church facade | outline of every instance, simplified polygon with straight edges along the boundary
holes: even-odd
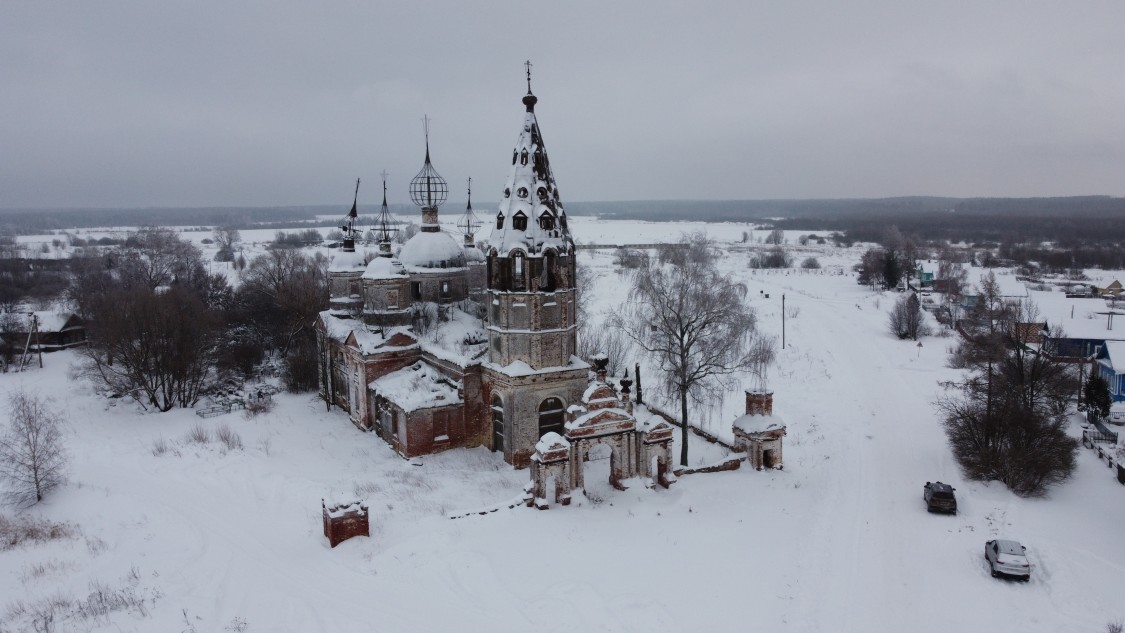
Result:
[[[367,254],[358,245],[354,205],[346,225],[344,245],[329,263],[330,308],[319,315],[316,325],[320,366],[320,395],[328,405],[347,410],[355,426],[378,434],[403,456],[411,457],[458,447],[483,446],[503,454],[505,461],[520,469],[530,464],[540,438],[551,432],[563,434],[590,383],[590,366],[577,356],[577,292],[574,242],[534,109],[538,99],[529,91],[522,101],[525,112],[490,238],[479,247],[474,240],[475,220],[470,204],[462,223],[463,240],[443,230],[437,214],[448,188],[431,164],[428,145],[423,168],[411,183],[411,197],[421,212],[421,229],[395,252],[389,227],[385,190],[381,220],[373,230],[378,250]]]

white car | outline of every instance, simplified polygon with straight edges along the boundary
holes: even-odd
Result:
[[[985,550],[985,557],[989,564],[992,577],[999,577],[1004,576],[1013,577],[1025,582],[1030,579],[1030,565],[1026,555],[1026,548],[1016,541],[1006,540],[991,540],[986,543]]]

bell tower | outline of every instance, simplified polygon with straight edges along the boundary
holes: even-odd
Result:
[[[575,247],[534,109],[538,99],[530,90],[530,62],[526,63],[528,91],[522,100],[526,112],[513,152],[510,172],[504,187],[487,252],[485,302],[489,341],[488,362],[484,364],[486,405],[491,413],[491,449],[504,452],[505,460],[520,468],[528,466],[535,444],[546,431],[557,427],[558,414],[572,404],[578,403],[587,384],[588,365],[576,357],[576,320]]]

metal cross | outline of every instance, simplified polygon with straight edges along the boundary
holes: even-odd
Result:
[[[528,93],[531,94],[531,73],[532,63],[528,59],[524,65],[525,65],[527,77],[528,89]]]

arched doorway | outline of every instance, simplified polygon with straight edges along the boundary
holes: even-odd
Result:
[[[544,400],[539,407],[539,438],[549,432],[555,432],[562,435],[565,419],[563,402],[558,398],[551,397]]]
[[[590,446],[585,456],[585,463],[581,464],[582,471],[583,487],[587,497],[592,501],[596,503],[608,498],[614,491],[613,471],[615,458],[612,446],[606,443],[599,442]]]

